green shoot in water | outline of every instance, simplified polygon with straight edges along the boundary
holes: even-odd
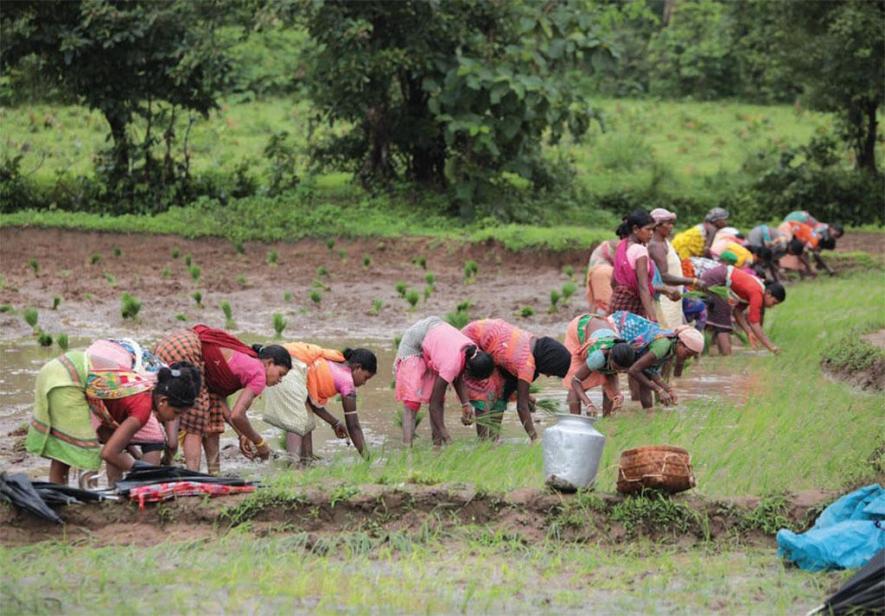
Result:
[[[329,273],[326,267],[324,266],[319,266],[317,269],[317,276],[320,277],[328,277]]]
[[[568,282],[563,285],[561,292],[563,301],[567,302],[577,290],[577,286],[572,282]]]
[[[10,304],[2,304],[4,305],[0,305],[0,313],[10,313],[14,312],[14,307]]]
[[[525,306],[521,308],[520,313],[519,313],[522,318],[529,318],[534,315],[534,309],[529,306]]]
[[[62,351],[67,351],[69,347],[69,339],[67,333],[62,333],[57,336],[56,342]]]
[[[38,342],[40,346],[47,347],[52,346],[53,342],[53,338],[50,334],[41,331],[38,336]]]
[[[187,319],[186,315],[180,313],[178,314],[177,314],[175,318],[179,321],[185,322],[188,320]]]
[[[473,260],[469,260],[465,262],[464,269],[464,280],[465,284],[471,284],[475,282],[476,276],[478,273],[478,267],[477,263]]]
[[[91,255],[90,259],[90,263],[91,265],[95,265],[99,264],[102,260],[102,255],[98,253],[95,253]]]
[[[126,292],[124,292],[121,297],[121,314],[124,319],[135,319],[137,316],[142,306],[141,301],[136,297]]]
[[[384,305],[382,300],[378,299],[374,299],[372,303],[372,307],[369,313],[373,316],[378,316],[380,313]]]
[[[112,249],[113,254],[115,257],[119,257],[122,255],[122,251],[119,247],[115,246]]]
[[[174,247],[171,252],[171,257],[174,259],[178,259],[180,255],[180,251],[178,247]]]
[[[267,260],[268,265],[272,266],[276,266],[278,263],[278,254],[276,250],[272,250],[267,253],[266,262]]]
[[[240,287],[247,287],[247,279],[245,275],[241,274],[239,274],[236,278],[236,281]]]
[[[419,256],[413,260],[413,263],[425,270],[426,270],[427,266],[427,264],[426,257],[422,256]]]
[[[550,305],[551,303],[550,311],[553,312],[557,311],[558,304],[561,298],[560,292],[555,289],[550,291]]]
[[[312,302],[318,306],[321,302],[322,298],[322,295],[319,290],[314,289],[310,292],[309,296]]]
[[[106,271],[103,275],[105,279],[111,287],[115,287],[117,283],[117,281],[114,275],[107,272]]]
[[[189,270],[190,274],[194,282],[198,282],[201,276],[201,268],[196,265],[190,265]]]
[[[435,287],[436,278],[434,274],[432,272],[428,272],[425,276],[425,280],[426,284],[430,287]]]
[[[470,318],[469,309],[471,304],[468,300],[458,305],[455,311],[447,313],[445,320],[451,325],[457,329],[461,329],[469,323],[471,319]]]
[[[411,308],[415,308],[415,307],[420,299],[420,296],[418,292],[414,290],[408,290],[405,297],[406,301],[410,304]]]
[[[26,323],[36,332],[37,325],[39,316],[37,309],[30,307],[25,309],[23,313],[23,317]]]
[[[191,296],[194,300],[197,306],[201,308],[202,308],[202,302],[203,296],[201,291],[197,290],[198,291],[193,292]]]
[[[184,259],[185,263],[186,266],[189,267],[192,265],[192,256],[189,254],[187,254]]]
[[[233,243],[235,251],[237,254],[245,254],[245,249],[244,244],[242,240],[237,240],[233,242]]]
[[[336,243],[336,239],[331,238],[326,241],[326,245],[330,253],[333,251]]]
[[[364,256],[363,261],[363,267],[367,269],[371,266],[372,262],[371,258],[368,256]]]
[[[57,310],[63,299],[59,296],[53,296],[52,310]]]
[[[424,300],[426,302],[428,301],[431,296],[433,292],[433,287],[428,285],[429,286],[425,286],[423,294]]]
[[[230,302],[224,299],[219,305],[225,317],[225,325],[226,329],[231,329],[236,325],[232,317],[232,308]]]
[[[287,321],[284,316],[280,313],[274,313],[273,318],[273,327],[275,331],[276,338],[281,338],[283,332],[287,326]]]
[[[29,266],[33,271],[35,275],[39,275],[39,267],[40,267],[38,262],[35,258],[31,258],[28,263]]]
[[[294,297],[293,293],[289,291],[286,291],[283,296],[284,301],[288,303],[290,303],[293,301]]]
[[[563,268],[563,272],[567,277],[571,279],[572,278],[574,274],[574,270],[573,266],[569,265],[565,265]]]
[[[405,282],[400,281],[395,284],[395,290],[401,297],[405,299],[407,290],[408,288]]]
[[[172,273],[169,267],[164,267],[164,268],[161,273],[161,277],[165,279],[171,278],[172,274]]]

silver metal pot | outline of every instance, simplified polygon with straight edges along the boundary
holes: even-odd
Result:
[[[547,484],[556,489],[563,491],[574,491],[590,486],[595,479],[605,443],[605,436],[593,428],[594,418],[570,414],[557,414],[557,423],[545,429],[542,436],[542,446],[545,476]]]

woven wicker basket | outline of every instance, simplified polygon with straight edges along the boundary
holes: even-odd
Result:
[[[620,456],[617,490],[623,494],[639,493],[642,489],[653,489],[665,491],[672,494],[690,489],[696,485],[695,478],[692,471],[690,455],[685,449],[664,445],[658,445],[626,450]]]

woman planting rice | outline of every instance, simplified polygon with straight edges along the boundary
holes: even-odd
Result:
[[[432,437],[434,445],[440,446],[451,440],[444,421],[444,408],[445,394],[449,385],[453,385],[462,407],[462,423],[469,425],[473,420],[473,411],[464,382],[464,375],[480,380],[486,379],[493,373],[494,363],[491,357],[477,348],[473,342],[458,330],[438,317],[429,317],[414,324],[405,331],[398,349],[394,367],[397,400],[403,403],[403,442],[410,445],[414,436],[417,413],[422,403],[429,403]]]
[[[99,340],[87,349],[70,351],[44,365],[37,375],[34,412],[26,440],[26,449],[30,452],[51,459],[49,481],[67,485],[70,467],[97,471],[103,459],[107,462],[109,484],[113,485],[124,471],[131,469],[133,459],[126,450],[129,445],[139,442],[142,446],[159,443],[159,448],[145,447],[145,460],[157,464],[162,451],[163,434],[158,422],[171,421],[192,406],[201,383],[199,371],[189,363],[175,363],[168,368],[154,364],[133,341]]]
[[[703,222],[688,229],[676,235],[673,240],[673,246],[680,258],[684,262],[691,257],[711,257],[710,249],[716,233],[720,229],[726,226],[729,216],[729,212],[722,208],[713,208],[708,213]]]
[[[622,239],[617,248],[614,261],[613,281],[614,289],[609,304],[609,311],[626,310],[647,316],[651,319],[656,319],[656,314],[653,296],[655,267],[649,256],[646,245],[653,235],[655,224],[654,220],[645,210],[636,210],[626,217],[616,232]]]
[[[667,285],[678,285],[674,289],[680,293],[684,290],[681,285],[697,287],[700,281],[696,278],[689,278],[682,276],[682,269],[680,260],[678,255],[668,239],[676,222],[676,214],[661,208],[657,208],[650,213],[655,223],[654,234],[648,245],[648,253],[660,273],[662,282]],[[675,301],[662,294],[656,299],[658,320],[665,327],[674,328],[684,323],[681,298]]]
[[[567,400],[571,414],[580,414],[582,403],[590,414],[597,415],[597,410],[585,392],[601,384],[603,391],[603,415],[608,416],[623,404],[623,396],[619,393],[618,373],[627,370],[633,363],[635,354],[631,346],[620,339],[611,319],[585,314],[577,317],[570,322],[566,330],[565,345],[571,354],[571,365],[563,382],[568,390]]]
[[[611,315],[611,319],[621,336],[629,342],[635,350],[637,358],[628,371],[632,391],[634,388],[643,408],[647,409],[653,406],[652,391],[656,393],[661,403],[667,406],[677,403],[677,398],[671,385],[662,378],[662,370],[664,366],[675,360],[679,374],[685,361],[700,354],[704,348],[704,335],[692,326],[682,324],[673,330],[664,329],[657,324],[629,312],[616,312]]]
[[[760,225],[751,229],[747,236],[747,246],[756,256],[757,263],[770,274],[772,280],[777,281],[781,279],[778,263],[781,259],[789,255],[797,258],[802,256],[805,246],[803,242],[797,238],[792,238],[787,234],[767,225]]]
[[[589,260],[586,281],[586,293],[589,309],[599,314],[607,314],[609,303],[612,293],[612,287],[611,283],[614,263],[614,256],[619,240],[609,240],[601,243],[592,251]]]
[[[253,459],[256,455],[264,461],[270,456],[270,447],[251,425],[246,413],[254,399],[268,387],[277,385],[291,367],[291,357],[283,347],[276,345],[249,347],[227,332],[202,325],[197,325],[191,329],[172,333],[157,344],[155,353],[163,362],[189,361],[201,371],[202,385],[196,404],[180,417],[180,429],[185,430],[184,455],[187,468],[199,470],[201,458],[201,445],[205,450],[208,473],[213,474],[220,472],[219,442],[227,421],[233,426],[240,438],[240,449],[247,458]],[[242,389],[231,412],[228,406],[227,397]],[[173,425],[171,431],[177,438],[178,426]]]
[[[499,319],[484,319],[471,322],[462,329],[462,333],[492,358],[499,371],[503,381],[499,399],[505,403],[516,392],[517,413],[524,428],[532,441],[538,438],[531,415],[529,388],[531,383],[541,375],[564,377],[568,370],[571,356],[568,350],[559,342],[549,337],[537,337],[526,331]],[[497,412],[484,419],[491,421],[494,426],[499,426],[503,416],[501,412]],[[470,390],[483,389],[482,385],[471,385]],[[490,389],[496,389],[493,383]]]
[[[361,387],[377,373],[377,359],[374,353],[366,349],[345,349],[341,352],[306,343],[290,343],[282,345],[292,357],[293,366],[278,386],[265,391],[265,421],[286,431],[286,449],[292,457],[297,456],[304,465],[310,463],[313,458],[312,432],[316,426],[315,415],[329,423],[338,438],[349,438],[363,457],[369,456],[358,417],[356,399],[356,388]],[[341,396],[344,415],[344,424],[325,409],[329,399],[337,395]]]
[[[730,335],[734,328],[732,323],[736,322],[746,334],[751,344],[755,346],[754,340],[758,340],[774,354],[780,351],[768,338],[762,328],[764,309],[772,307],[784,301],[786,295],[784,287],[778,282],[765,283],[759,278],[730,266],[721,265],[706,272],[700,277],[708,289],[712,287],[723,287],[727,289],[728,299],[712,291],[708,291],[708,298],[711,303],[708,313],[707,325],[712,328],[720,354],[728,356],[731,352]]]

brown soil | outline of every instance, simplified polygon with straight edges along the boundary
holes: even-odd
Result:
[[[73,543],[85,540],[98,545],[152,545],[168,539],[196,539],[220,535],[236,524],[248,522],[256,534],[265,535],[307,532],[315,536],[360,531],[375,535],[392,532],[412,533],[429,524],[439,531],[453,531],[467,524],[489,526],[495,531],[528,543],[544,539],[612,544],[639,537],[650,537],[664,543],[692,543],[740,540],[770,544],[774,538],[747,524],[748,515],[761,503],[757,498],[713,500],[687,493],[673,498],[694,513],[695,519],[684,526],[663,526],[653,520],[629,526],[614,519],[612,510],[625,499],[617,495],[598,494],[594,499],[533,489],[521,489],[505,494],[484,494],[465,484],[427,486],[401,486],[365,485],[347,499],[330,499],[329,490],[311,490],[297,497],[256,499],[253,495],[234,495],[207,501],[196,498],[182,498],[139,510],[134,504],[116,502],[60,508],[58,513],[66,520],[63,526],[52,525],[5,505],[0,506],[0,545],[13,546],[53,539]],[[838,495],[817,491],[792,495],[784,514],[793,528],[808,528],[820,510]]]
[[[876,255],[881,255],[885,254],[885,233],[867,232],[849,232],[837,241],[836,252],[848,252],[861,251]]]
[[[862,370],[856,370],[846,366],[835,366],[827,359],[823,360],[822,365],[824,372],[834,379],[844,381],[853,386],[862,390],[876,392],[885,391],[885,360],[880,356],[874,360],[871,366]],[[862,339],[880,349],[885,349],[885,328],[863,336]]]
[[[535,315],[520,322],[540,333],[557,333],[585,304],[582,280],[588,251],[513,253],[494,243],[478,244],[417,238],[339,240],[331,252],[321,240],[304,240],[294,243],[246,244],[244,254],[238,254],[229,242],[219,239],[188,240],[175,236],[112,234],[9,227],[0,229],[0,262],[5,283],[0,292],[0,304],[11,304],[19,314],[0,314],[3,338],[21,338],[31,333],[19,310],[31,306],[39,309],[39,326],[52,333],[65,332],[86,337],[124,331],[133,336],[154,336],[182,326],[176,315],[185,314],[189,323],[200,321],[216,326],[225,325],[219,302],[230,301],[237,330],[272,336],[272,314],[279,311],[288,317],[287,337],[390,338],[414,321],[431,314],[445,315],[466,299],[474,303],[472,314],[512,319],[523,306],[532,306]],[[561,271],[566,264],[572,265],[578,292],[557,313],[549,313],[549,293],[569,280]],[[136,322],[123,320],[120,314],[120,295],[129,292],[144,302]],[[319,307],[308,297],[321,265],[329,271]],[[423,294],[415,311],[395,291],[398,280]],[[466,260],[476,260],[479,269],[475,284],[464,284],[463,268]],[[423,299],[426,272],[435,274],[436,288],[428,302]],[[194,282],[184,261],[187,254],[202,271],[199,282]],[[374,299],[382,300],[385,306],[377,317],[369,314]],[[191,295],[196,289],[202,291],[204,308],[197,307]],[[278,252],[278,266],[267,265],[267,253],[272,250]],[[427,272],[412,263],[419,256],[426,257]],[[63,298],[58,310],[51,310],[54,295]],[[28,265],[32,258],[40,264],[37,276]],[[90,262],[93,254],[101,254],[101,261],[93,266]],[[295,295],[292,302],[283,301],[287,291]],[[371,258],[371,267],[363,268],[363,257]],[[179,249],[181,257],[172,259],[172,249]],[[115,246],[123,252],[120,257],[113,256]],[[245,275],[245,286],[236,280]],[[168,266],[171,276],[161,275]]]

